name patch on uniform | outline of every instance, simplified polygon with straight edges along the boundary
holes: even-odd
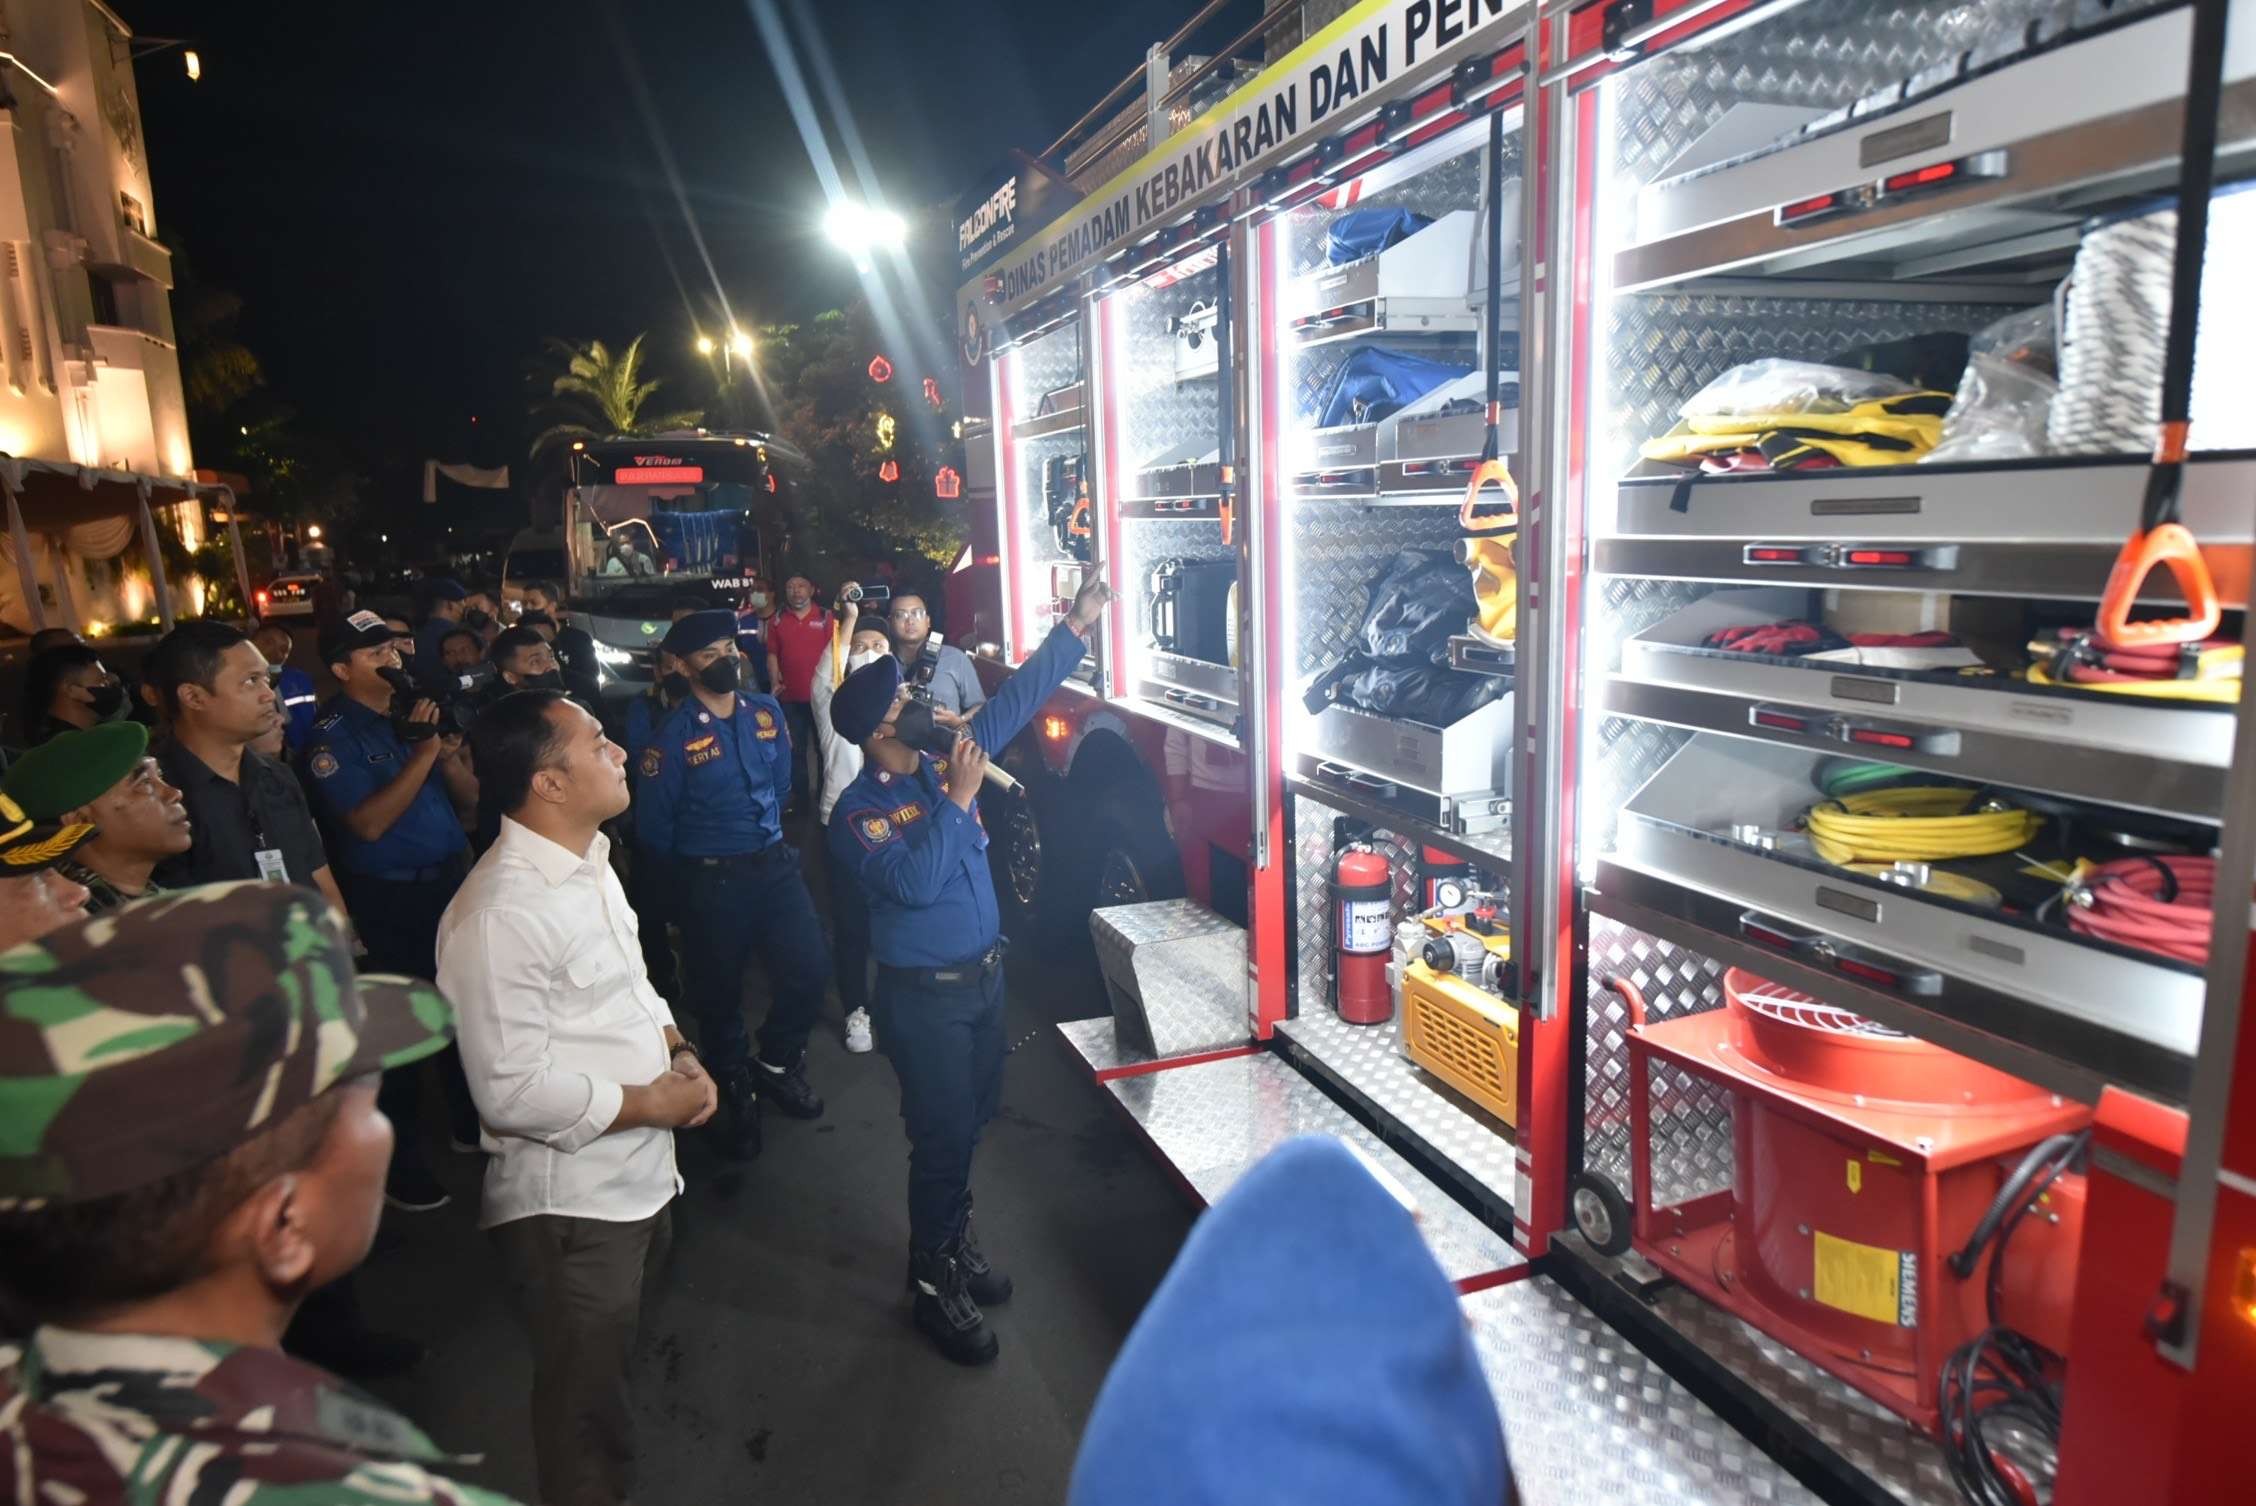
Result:
[[[708,735],[688,742],[684,747],[685,761],[692,768],[719,758],[721,754],[716,735]]]
[[[662,753],[660,748],[652,746],[646,748],[642,754],[639,767],[643,778],[655,778],[659,772],[662,762]]]
[[[925,811],[921,806],[914,804],[907,804],[890,813],[890,819],[894,824],[904,825],[923,818]]]
[[[326,779],[336,774],[339,769],[339,762],[333,753],[326,749],[321,749],[313,754],[309,762],[311,771],[317,779]]]

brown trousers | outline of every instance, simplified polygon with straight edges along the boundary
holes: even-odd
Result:
[[[671,1237],[670,1208],[640,1221],[620,1222],[539,1214],[501,1224],[489,1232],[504,1262],[510,1294],[531,1333],[534,1357],[532,1413],[539,1497],[548,1506],[625,1506],[630,1497],[635,1459],[627,1369],[635,1346],[645,1283],[663,1268]]]

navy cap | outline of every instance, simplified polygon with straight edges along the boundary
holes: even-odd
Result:
[[[458,601],[466,599],[468,592],[461,582],[451,577],[435,577],[424,583],[428,594],[433,600]]]
[[[355,612],[322,635],[320,649],[325,664],[334,664],[345,661],[353,651],[363,648],[376,647],[405,637],[389,627],[385,620],[372,611],[362,610]]]
[[[1086,1425],[1068,1497],[1071,1506],[1232,1506],[1253,1498],[1318,1506],[1493,1506],[1507,1498],[1508,1467],[1501,1422],[1454,1290],[1401,1205],[1338,1140],[1312,1137],[1289,1142],[1256,1166],[1200,1220],[1117,1357]]]
[[[901,686],[901,667],[895,655],[887,653],[849,675],[833,694],[830,709],[832,728],[842,740],[857,746],[866,741],[887,718]]]
[[[678,657],[684,657],[721,641],[734,639],[737,632],[737,619],[733,612],[721,609],[709,609],[690,613],[673,624],[659,645],[663,650]]]

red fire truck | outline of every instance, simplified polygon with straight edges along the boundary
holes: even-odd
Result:
[[[1289,1134],[1348,1138],[1405,1187],[1485,1354],[1526,1500],[2227,1501],[2233,1400],[2256,1394],[2256,1031],[2240,1032],[2256,838],[2256,737],[2241,736],[2240,647],[2256,533],[2256,434],[2234,380],[2249,314],[2235,252],[2255,242],[2256,6],[2231,0],[1591,0],[1278,4],[1229,46],[1179,57],[1210,4],[1059,142],[966,196],[957,323],[976,413],[966,434],[981,672],[998,677],[1031,650],[1093,564],[1117,594],[1088,662],[1006,757],[1030,793],[988,811],[1020,933],[1093,937],[1111,1012],[1062,1028],[1065,1043],[1195,1197],[1209,1200]]]

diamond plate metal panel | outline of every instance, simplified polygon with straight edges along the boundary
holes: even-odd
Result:
[[[1504,1239],[1474,1217],[1284,1061],[1262,1053],[1119,1079],[1105,1084],[1202,1201],[1212,1204],[1268,1153],[1290,1138],[1314,1133],[1348,1142],[1371,1159],[1409,1195],[1417,1209],[1420,1230],[1445,1274],[1454,1281],[1524,1264],[1524,1260]]]
[[[1411,548],[1449,549],[1461,535],[1454,507],[1368,507],[1331,500],[1313,500],[1290,504],[1287,525],[1291,532],[1295,600],[1292,604],[1296,647],[1295,674],[1307,677],[1339,657],[1360,627],[1366,587],[1395,551]]]
[[[1610,1177],[1625,1194],[1630,1190],[1630,1114],[1627,1007],[1605,980],[1620,976],[1634,985],[1644,999],[1649,1021],[1721,1008],[1723,966],[1711,958],[1598,915],[1590,915],[1587,948],[1584,1167]],[[1733,1143],[1729,1097],[1710,1083],[1673,1070],[1657,1070],[1651,1075],[1654,1196],[1663,1207],[1730,1186],[1733,1170]]]
[[[1808,0],[1792,9],[1706,46],[1675,51],[1626,72],[1618,85],[1617,181],[1635,188],[1656,177],[1736,102],[1800,105],[1825,110],[1846,105],[1968,48],[2007,36],[2073,0],[1894,0]]]
[[[1324,1007],[1279,1024],[1279,1032],[1307,1053],[1316,1065],[1431,1154],[1508,1206],[1514,1190],[1514,1141],[1495,1119],[1464,1107],[1400,1052],[1397,1023],[1374,1026],[1350,1026]]]
[[[1050,527],[1042,486],[1044,461],[1088,452],[1086,429],[1014,442],[1011,449],[1020,468],[1021,524],[1016,547],[1022,560],[1035,564],[1069,562]],[[1029,418],[1045,393],[1081,380],[1081,323],[1078,318],[1021,348],[1019,359],[1018,412]],[[1038,587],[1047,578],[1021,577]],[[1046,629],[1046,622],[1037,622],[1036,634]]]
[[[1741,1506],[1742,1502],[1797,1506],[1817,1499],[1751,1441],[1720,1418],[1626,1339],[1549,1278],[1537,1276],[1466,1297],[1462,1304],[1503,1423],[1519,1499],[1528,1506]]]
[[[1220,424],[1217,377],[1209,375],[1178,383],[1175,379],[1177,340],[1169,325],[1198,306],[1213,307],[1219,293],[1220,270],[1210,269],[1163,288],[1141,290],[1125,295],[1120,326],[1124,336],[1110,372],[1122,391],[1120,469],[1124,478],[1152,465],[1159,456],[1183,444],[1199,443],[1203,451],[1218,449]]]
[[[1248,1036],[1245,930],[1188,898],[1097,909],[1089,921],[1121,1038],[1162,1058],[1241,1044]]]
[[[1149,1053],[1120,1040],[1114,1018],[1109,1015],[1086,1020],[1059,1023],[1056,1028],[1068,1048],[1094,1074],[1147,1063],[1155,1059]]]
[[[1296,275],[1324,262],[1327,251],[1326,236],[1332,222],[1345,212],[1381,208],[1403,208],[1434,219],[1454,210],[1478,208],[1485,170],[1486,127],[1466,133],[1465,150],[1399,182],[1357,196],[1352,204],[1330,209],[1316,201],[1286,216],[1285,264]],[[1516,130],[1505,137],[1504,175],[1514,179],[1522,173],[1522,137]]]

